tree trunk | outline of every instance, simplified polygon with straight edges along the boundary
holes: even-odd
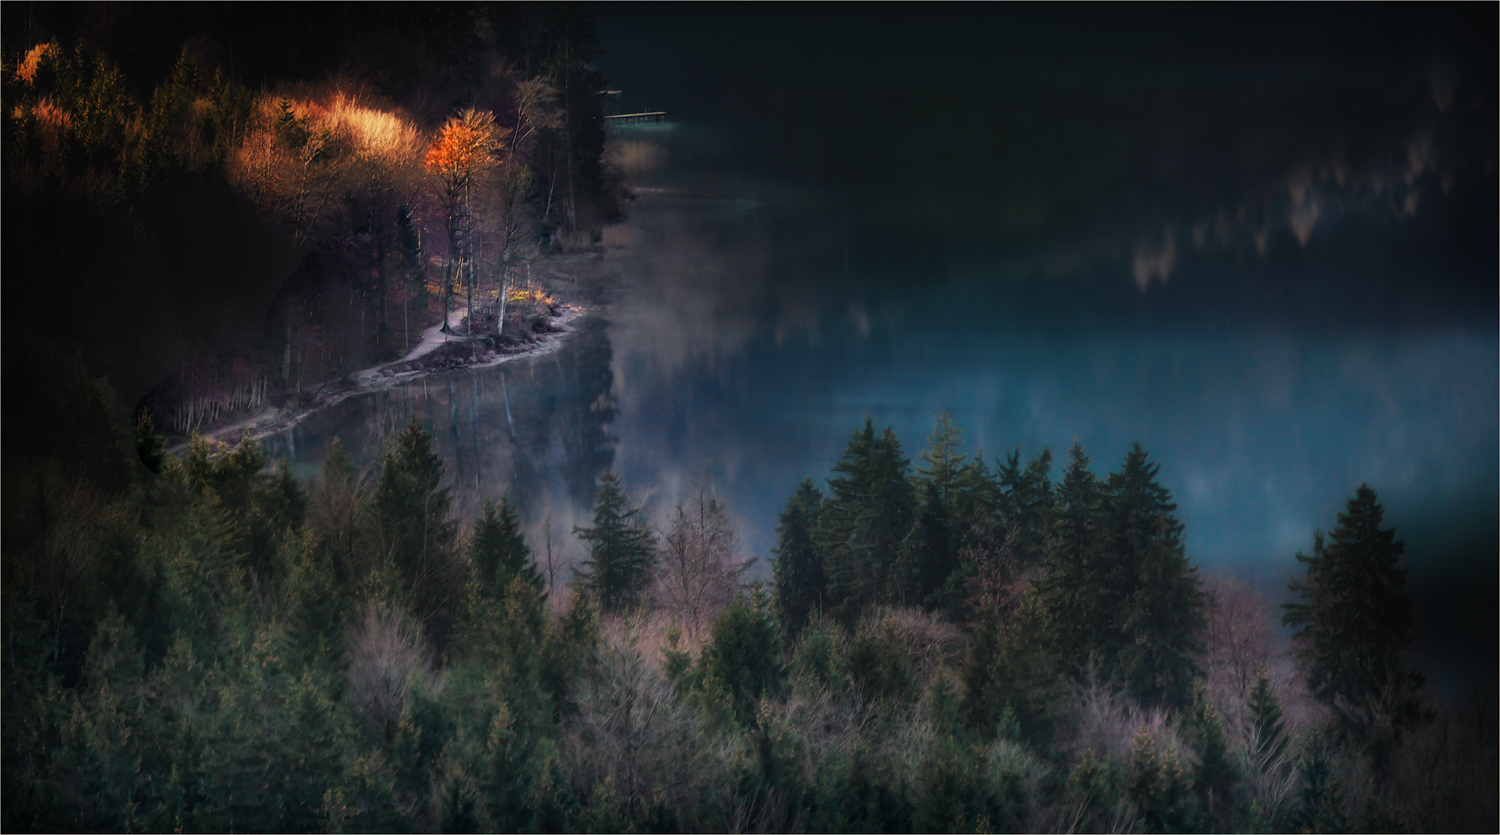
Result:
[[[372,236],[374,240],[375,254],[376,302],[376,335],[375,344],[377,348],[382,347],[384,334],[388,329],[386,294],[387,296],[386,256],[387,252],[386,229],[384,214],[383,210],[372,210],[371,217]]]
[[[452,288],[454,277],[454,270],[456,266],[450,253],[445,269],[445,274],[443,296],[444,297],[443,316],[441,331],[446,334],[451,332],[448,323],[448,318],[451,302]]]

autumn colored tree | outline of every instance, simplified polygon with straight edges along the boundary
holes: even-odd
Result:
[[[474,277],[473,253],[475,218],[473,197],[477,187],[499,162],[497,155],[505,130],[495,124],[493,113],[469,108],[450,118],[426,153],[425,166],[438,177],[437,194],[450,247],[444,275],[444,332],[450,332],[446,319],[450,308],[454,280],[462,273],[469,288],[471,309]]]
[[[392,248],[394,233],[400,234],[399,221],[393,230],[392,216],[411,201],[414,195],[423,185],[423,138],[416,126],[399,114],[368,106],[353,97],[340,94],[335,99],[329,117],[339,131],[347,136],[353,155],[349,178],[352,191],[363,205],[373,250],[376,314],[375,342],[381,345],[389,328],[387,309],[387,260]]]

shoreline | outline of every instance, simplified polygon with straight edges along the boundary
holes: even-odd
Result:
[[[575,333],[572,323],[589,313],[588,307],[572,303],[558,303],[558,314],[548,316],[548,332],[537,334],[536,341],[518,350],[505,351],[487,347],[476,360],[467,362],[448,360],[437,366],[421,365],[422,361],[450,345],[471,346],[488,340],[484,337],[468,337],[442,333],[442,321],[423,330],[421,340],[405,355],[395,360],[349,373],[341,378],[325,381],[306,400],[264,410],[260,413],[194,435],[219,444],[235,444],[247,433],[253,442],[290,430],[315,413],[354,397],[391,390],[437,374],[493,368],[515,360],[546,355],[559,350],[567,337]],[[182,454],[193,439],[191,435],[166,447],[164,453]],[[448,313],[449,328],[456,328],[468,310],[459,306]],[[415,363],[416,368],[394,369]]]

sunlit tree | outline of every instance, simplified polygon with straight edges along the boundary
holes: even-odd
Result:
[[[504,137],[504,129],[497,126],[492,113],[469,108],[450,118],[426,152],[426,167],[438,178],[437,193],[449,246],[448,259],[444,275],[444,332],[449,330],[447,321],[454,281],[461,274],[469,289],[471,309],[474,265],[473,252],[475,219],[473,198],[477,186],[498,164],[498,150]]]
[[[280,219],[290,227],[297,247],[311,245],[335,221],[345,192],[344,181],[353,159],[346,142],[348,136],[327,119],[327,108],[315,102],[282,96],[263,96],[258,100],[244,138],[232,156],[228,169],[231,181],[248,191],[263,210]]]
[[[374,251],[376,319],[376,344],[381,345],[389,326],[386,301],[388,292],[387,262],[398,227],[393,227],[393,217],[399,206],[407,205],[425,184],[423,160],[424,137],[414,124],[396,113],[364,105],[354,97],[337,95],[328,116],[335,130],[348,137],[353,157],[349,174],[351,193],[363,203]]]

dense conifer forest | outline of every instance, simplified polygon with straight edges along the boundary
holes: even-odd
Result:
[[[1107,475],[1075,444],[1054,484],[1051,454],[966,455],[959,429],[942,416],[913,467],[897,436],[865,420],[824,484],[804,480],[785,505],[771,586],[749,583],[726,508],[708,493],[653,521],[611,472],[600,478],[592,523],[576,532],[590,550],[569,584],[543,563],[508,501],[485,506],[470,528],[460,528],[428,430],[413,417],[373,468],[358,469],[337,449],[306,488],[247,441],[231,449],[195,439],[184,457],[161,454],[162,440],[142,421],[130,450],[110,438],[107,390],[80,372],[61,393],[97,431],[91,444],[60,451],[6,490],[4,540],[4,825],[11,831],[1104,831],[1372,831],[1485,829],[1495,822],[1495,734],[1482,709],[1468,713],[1435,697],[1405,657],[1412,631],[1400,540],[1384,525],[1376,491],[1361,485],[1326,537],[1320,532],[1281,612],[1243,582],[1201,577],[1182,548],[1183,527],[1147,453],[1137,446]],[[1279,620],[1294,629],[1288,657]]]

